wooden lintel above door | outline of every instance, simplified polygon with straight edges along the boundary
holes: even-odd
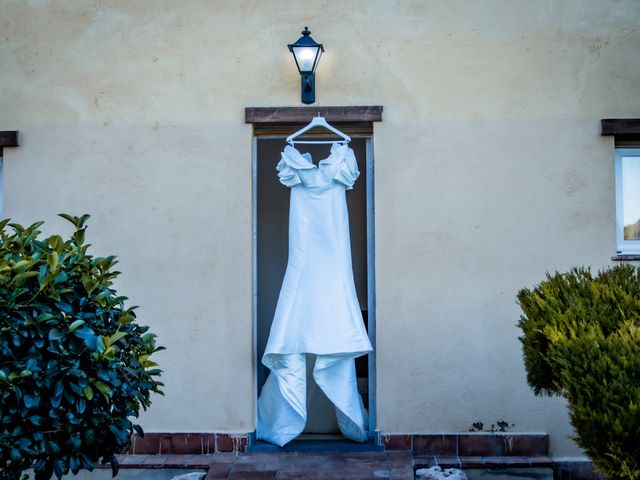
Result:
[[[340,130],[353,137],[362,136],[371,136],[373,132],[373,123],[382,121],[382,106],[329,106],[327,107],[246,107],[245,112],[245,123],[253,124],[253,129],[255,137],[275,137],[286,136],[298,130],[300,126],[309,123],[314,116],[321,115],[330,123],[339,126]],[[322,131],[309,131],[304,135],[310,137],[317,137],[326,136],[326,132]]]
[[[318,106],[316,107],[249,107],[245,108],[245,123],[258,124],[275,124],[308,123],[315,116],[323,116],[329,123],[381,122],[382,116],[383,106]]]

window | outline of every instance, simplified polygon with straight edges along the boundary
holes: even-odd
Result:
[[[3,197],[4,197],[3,180],[3,151],[1,147],[0,149],[0,219],[4,218]]]
[[[18,147],[18,131],[0,131],[0,218],[3,218],[3,176],[2,172],[3,160],[3,147]]]
[[[615,175],[616,197],[616,224],[617,254],[622,255],[640,255],[640,148],[615,148]]]

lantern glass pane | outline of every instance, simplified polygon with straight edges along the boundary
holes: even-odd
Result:
[[[319,47],[293,47],[293,53],[296,59],[300,72],[307,73],[312,73],[316,62],[316,56],[319,50]]]

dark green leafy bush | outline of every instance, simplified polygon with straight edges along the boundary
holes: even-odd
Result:
[[[640,269],[629,265],[620,265],[598,273],[595,277],[586,269],[576,268],[567,273],[558,273],[551,275],[532,290],[522,289],[517,297],[524,314],[518,324],[524,334],[521,338],[528,381],[536,394],[561,395],[567,399],[571,421],[576,433],[575,440],[591,458],[599,471],[610,479],[640,479]]]
[[[71,238],[65,241],[58,234],[39,240],[41,222],[26,227],[3,220],[0,226],[0,480],[14,480],[33,464],[37,480],[46,479],[82,469],[92,469],[96,462],[110,462],[115,476],[118,470],[115,454],[128,447],[133,431],[143,434],[141,428],[130,421],[129,417],[137,417],[140,409],[149,407],[151,392],[161,393],[162,384],[154,378],[161,373],[149,356],[163,347],[156,347],[155,335],[136,323],[134,307],[125,308],[126,297],[117,295],[111,284],[119,272],[111,270],[116,262],[114,257],[94,257],[86,253],[89,245],[85,243],[85,223],[89,216],[76,217],[61,214],[76,226]]]

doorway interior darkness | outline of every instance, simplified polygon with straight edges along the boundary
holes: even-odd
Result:
[[[289,189],[279,183],[276,167],[285,144],[284,138],[301,126],[292,126],[289,132],[285,130],[274,135],[257,135],[254,139],[253,171],[254,183],[254,331],[255,377],[256,395],[260,392],[269,372],[261,363],[286,267],[288,251]],[[370,416],[368,429],[372,437],[375,430],[375,287],[373,256],[373,156],[371,135],[357,135],[339,126],[353,137],[350,146],[353,150],[361,173],[352,190],[347,191],[353,268],[357,294],[363,316],[374,350],[372,354],[358,358],[356,364],[358,387]],[[315,385],[312,378],[308,376],[307,389],[307,410],[308,418],[305,432],[307,438],[325,438],[338,433],[334,410],[329,401]],[[328,155],[329,145],[302,145],[297,149],[311,153],[314,163]]]

